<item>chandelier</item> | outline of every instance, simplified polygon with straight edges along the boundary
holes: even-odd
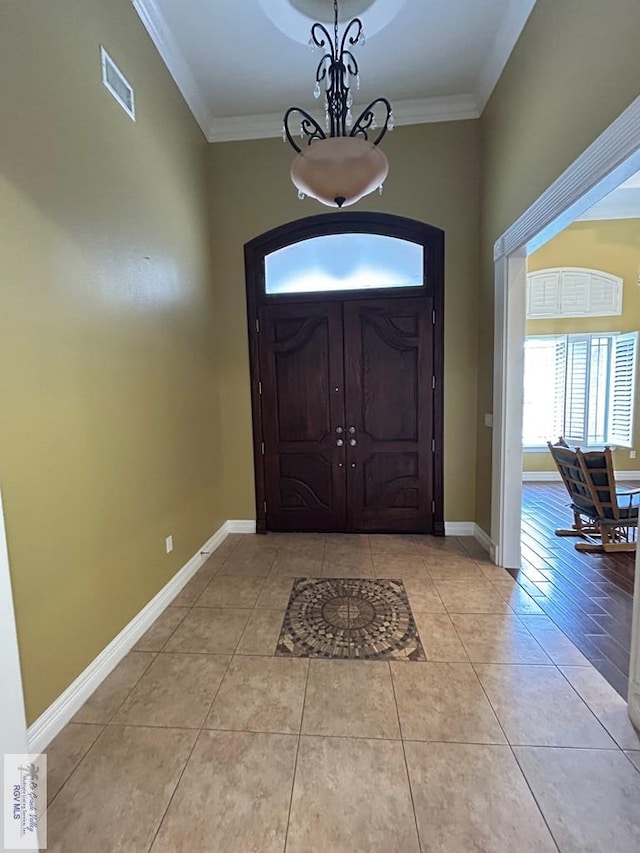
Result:
[[[350,21],[340,40],[338,1],[334,0],[334,17],[333,36],[320,22],[313,23],[309,44],[312,49],[320,48],[326,50],[317,66],[314,96],[319,99],[324,88],[325,102],[325,129],[307,111],[299,107],[290,107],[285,113],[283,123],[283,140],[288,142],[298,154],[291,167],[291,177],[301,199],[308,195],[327,205],[341,208],[352,204],[376,189],[381,190],[389,169],[387,157],[379,146],[387,131],[395,128],[391,103],[384,96],[374,99],[354,121],[351,110],[353,103],[352,82],[359,89],[360,81],[358,64],[352,52],[353,46],[365,44],[363,25],[358,17]],[[301,145],[293,137],[298,129]],[[382,125],[378,125],[376,113],[381,117]]]

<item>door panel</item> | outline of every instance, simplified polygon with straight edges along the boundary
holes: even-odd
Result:
[[[342,307],[339,303],[320,303],[270,306],[262,309],[260,315],[260,353],[267,515],[269,528],[275,530],[344,530],[346,526],[346,491],[343,447],[338,446],[336,428],[344,426]]]
[[[344,302],[345,390],[347,429],[347,496],[349,529],[365,531],[432,531],[433,457],[431,444],[433,435],[433,365],[432,298],[422,297],[415,299],[364,300]]]

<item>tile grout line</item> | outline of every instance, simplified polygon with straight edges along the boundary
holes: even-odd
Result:
[[[421,739],[417,737],[394,737],[374,735],[351,735],[312,733],[302,733],[305,738],[331,738],[341,740],[381,741],[393,743],[439,744],[443,745],[456,744],[474,746],[510,746],[509,742],[478,740],[461,740]],[[219,726],[202,728],[182,726],[167,726],[152,724],[127,723],[126,728],[143,728],[198,732],[218,732],[268,735],[273,734],[290,737],[297,737],[296,732],[259,729],[233,728],[224,728]],[[592,752],[617,754],[621,752],[638,752],[638,750],[622,750],[616,747],[555,746],[542,743],[512,744],[517,748],[528,748],[562,750],[570,750],[580,752]]]
[[[557,849],[558,853],[562,853],[545,815],[541,805],[538,801],[528,780],[517,758],[517,756],[504,728],[485,688],[477,672],[473,662],[470,663],[475,676],[486,699],[503,734],[507,746],[526,785],[549,833],[550,838]]]
[[[148,848],[148,852],[152,849],[158,835],[172,803],[197,744],[204,727],[204,725],[233,659],[233,655],[229,655],[229,660],[211,701],[205,714],[201,725],[197,731],[191,749],[177,780],[167,804],[159,821]],[[235,550],[240,540],[235,545],[231,550],[230,555],[223,562],[219,568],[221,568]],[[193,609],[197,600],[189,608],[189,613]],[[217,576],[217,571],[210,582]]]
[[[543,619],[547,620],[558,630],[559,630],[571,645],[593,666],[592,661],[584,654],[567,634],[561,626],[557,624],[553,618],[548,615],[544,610],[542,614],[521,614],[514,611],[520,619],[529,633],[537,640],[522,618],[524,616],[531,618]],[[516,579],[515,582],[518,586],[522,590],[537,603],[524,587],[520,585]]]
[[[114,724],[113,721],[121,709],[149,669],[158,657],[159,652],[137,652],[137,654],[150,654],[154,655],[134,683],[128,690],[126,695],[118,705],[114,712],[110,716],[108,720],[104,725],[107,727]],[[129,651],[123,660],[130,654],[132,650]],[[101,685],[100,685],[94,693],[98,690]]]
[[[302,707],[299,730],[297,739],[296,752],[294,763],[291,786],[291,791],[287,816],[287,823],[284,834],[283,853],[286,853],[290,823],[292,806],[295,787],[299,753],[302,734],[302,730],[307,693],[311,665],[311,661],[308,657],[307,662],[307,670],[304,689]]]
[[[472,740],[463,740],[421,739],[417,737],[396,737],[373,735],[302,733],[302,736],[309,738],[330,738],[343,740],[383,741],[391,743],[446,744],[457,744],[475,746],[511,746],[508,742]],[[198,732],[219,732],[269,735],[273,734],[291,737],[297,737],[296,732],[261,729],[210,727],[203,726],[202,728],[176,725],[171,726],[154,724],[127,723],[126,728],[144,728]],[[640,752],[640,750],[622,750],[615,745],[610,747],[557,746],[541,743],[530,743],[526,744],[514,744],[515,747],[544,749],[581,751],[618,754],[620,752]],[[126,724],[115,724],[124,728]],[[339,662],[352,662],[345,659]],[[376,663],[388,663],[388,661],[381,661]],[[321,659],[308,659],[309,661],[316,660],[325,660]],[[405,666],[404,662],[395,662],[400,664]],[[462,662],[452,662],[458,665]],[[87,724],[73,724],[77,725],[89,725]]]
[[[622,750],[623,753],[627,759],[638,773],[640,773],[640,766],[638,765],[630,758],[629,753],[632,752],[639,752],[639,750]]]
[[[208,717],[233,660],[235,651],[229,655],[228,663],[217,687],[200,726],[197,730],[193,729],[196,733],[192,747],[177,780],[165,809],[159,821],[150,844],[147,850],[147,853],[152,849],[164,821],[167,815],[192,756],[201,735],[204,730],[204,725]],[[236,648],[240,641],[241,636],[236,643]]]
[[[509,663],[485,661],[470,661],[477,678],[481,681],[476,669],[476,665],[483,666],[526,666],[543,667],[548,668],[551,666],[557,670],[571,688],[576,695],[585,706],[605,733],[607,734],[614,744],[614,748],[620,751],[624,751],[623,747],[620,746],[615,738],[587,702],[573,685],[562,671],[561,666],[570,666],[572,665],[557,664],[543,648],[543,650],[549,658],[549,663],[542,664],[521,662]],[[612,749],[609,747],[570,747],[557,746],[549,748],[573,748],[596,749]],[[589,666],[581,665],[575,668],[584,669],[592,668],[596,669],[590,661]],[[548,746],[550,745],[541,744],[537,746]],[[534,636],[533,638],[537,643],[537,640]]]
[[[612,741],[616,748],[620,751],[624,751],[612,733],[608,729],[605,724],[601,721],[595,712],[570,681],[562,670],[560,665],[556,665],[556,667],[563,678],[579,699],[585,706],[603,730]],[[609,685],[613,691],[614,688]]]
[[[387,661],[389,669],[389,674],[396,712],[397,717],[405,767],[414,821],[419,849],[421,852],[423,849],[419,830],[414,797],[406,752],[405,741],[403,734],[398,703],[392,669],[390,661]]]
[[[545,814],[541,804],[535,794],[513,748],[509,743],[509,747],[517,767],[531,795],[533,800],[541,815],[544,823],[547,828],[550,837],[553,843],[557,847],[558,853],[562,853],[559,842],[557,841]]]
[[[175,632],[182,623],[189,613],[191,609],[190,605],[189,607],[185,608],[187,610],[182,617],[179,622],[171,632],[165,641],[161,644],[160,648],[156,652],[157,655],[164,652],[165,647]],[[130,651],[145,651],[144,649],[138,649],[138,650],[134,648]],[[165,610],[163,613],[167,611]]]
[[[50,802],[47,803],[45,811],[48,812],[54,802],[68,783],[89,754],[93,749],[100,738],[107,729],[107,724],[97,724],[102,726],[102,728],[88,749],[75,766],[64,781],[55,795]],[[90,724],[86,723],[80,725],[97,725],[95,724]]]
[[[521,665],[536,666],[557,666],[551,657],[542,646],[532,633],[527,629],[526,625],[515,611],[508,613],[487,613],[483,614],[463,613],[448,613],[450,618],[459,640],[468,656],[471,663],[494,665],[517,666]],[[549,662],[537,663],[529,663],[522,661],[499,662],[495,661],[472,661],[467,648],[456,626],[454,620],[450,617],[453,615],[463,616],[468,615],[497,616],[506,617],[514,617],[516,622],[521,625],[546,657]]]

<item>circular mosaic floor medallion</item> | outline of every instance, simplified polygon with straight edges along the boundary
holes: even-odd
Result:
[[[275,654],[285,656],[366,659],[426,660],[402,580],[365,579],[297,578],[294,583]]]

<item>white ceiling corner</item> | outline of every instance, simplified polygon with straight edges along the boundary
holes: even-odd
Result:
[[[507,10],[500,23],[491,48],[481,72],[475,92],[475,96],[478,109],[482,113],[534,8],[537,0],[510,0]]]
[[[189,65],[157,5],[155,0],[130,0],[165,64],[208,141],[213,141],[208,137],[214,118],[206,99],[195,79]]]
[[[407,4],[401,14],[377,37],[374,49],[384,50],[391,59],[390,71],[379,62],[372,70],[384,79],[395,71],[395,91],[387,94],[392,98],[397,125],[479,118],[537,0],[493,0],[491,5],[478,10],[474,3],[466,7],[478,16],[475,22],[482,25],[482,37],[473,42],[474,62],[465,64],[465,51],[460,51],[460,38],[467,38],[460,28],[468,19],[443,0],[436,6],[434,19],[422,18],[430,10],[421,4]],[[225,85],[234,80],[239,105],[238,112],[242,113],[241,97],[246,93],[245,115],[230,115],[229,103],[223,104],[215,84],[221,71],[202,64],[216,55],[215,45],[210,45],[212,31],[235,32],[237,41],[241,25],[257,0],[234,0],[233,4],[207,7],[187,0],[130,0],[209,142],[276,137],[281,136],[282,116],[291,96],[272,82],[263,99],[243,74],[243,51],[238,51],[238,74],[225,66]],[[389,51],[389,39],[407,37],[420,26],[432,40],[433,56],[426,78],[424,68],[404,65],[401,73],[398,69],[403,57],[392,57]],[[264,28],[255,34],[255,43],[260,43],[266,55],[282,56],[282,43],[276,40],[283,37],[266,17],[256,25]],[[427,89],[436,77],[430,96],[422,97],[415,80],[427,79]],[[440,34],[449,32],[449,24],[458,42],[440,45]],[[254,108],[264,101],[265,106],[279,109],[257,114]],[[306,62],[305,55],[293,55],[292,63]],[[477,33],[473,21],[468,24],[469,33]],[[207,23],[194,16],[210,15]],[[285,76],[289,81],[292,77],[290,65]],[[443,29],[434,29],[433,20]],[[422,45],[413,39],[414,48]]]

